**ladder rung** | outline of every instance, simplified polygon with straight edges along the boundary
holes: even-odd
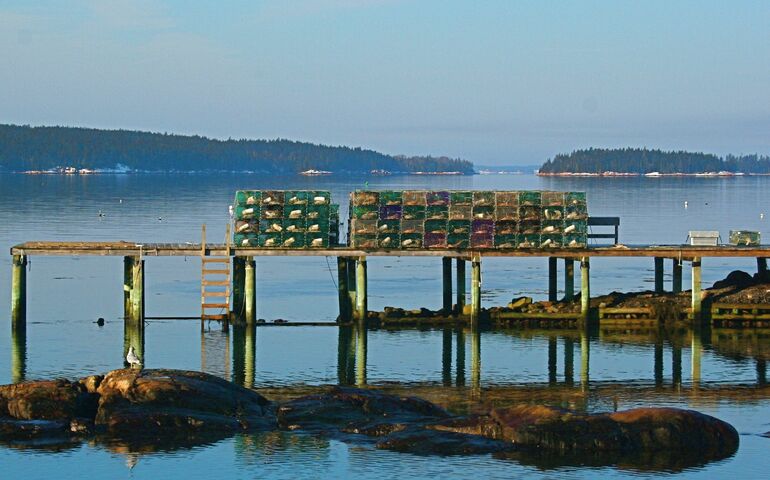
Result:
[[[203,303],[201,308],[227,308],[229,307],[229,303]]]
[[[203,268],[202,273],[203,274],[210,274],[223,275],[227,275],[230,273],[229,270],[225,269],[212,269],[208,270]]]
[[[203,280],[202,283],[203,286],[228,286],[230,282],[226,280]]]
[[[202,296],[207,297],[229,297],[230,293],[229,291],[205,291],[207,292],[202,292]]]
[[[214,258],[202,257],[201,260],[204,263],[229,263],[230,259],[228,258]]]
[[[203,314],[202,316],[201,314],[201,319],[206,320],[224,320],[230,315],[224,314]]]

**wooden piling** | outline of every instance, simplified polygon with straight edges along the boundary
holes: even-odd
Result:
[[[699,318],[701,314],[702,306],[701,279],[701,260],[698,256],[692,259],[692,300],[691,304],[692,308],[693,319]]]
[[[478,323],[481,311],[481,263],[480,256],[474,256],[472,260],[471,283],[471,325],[477,325]]]
[[[654,257],[654,289],[655,293],[659,294],[664,292],[664,278],[663,280],[664,272],[664,259],[660,257]]]
[[[442,309],[446,312],[450,312],[452,308],[452,261],[450,257],[443,257],[442,260]]]
[[[137,256],[126,256],[124,259],[124,321],[130,323],[134,324],[142,322],[144,318],[144,261]]]
[[[564,271],[565,297],[564,297],[566,301],[572,301],[574,298],[574,259],[568,257],[564,259]]]
[[[555,302],[558,300],[557,273],[557,264],[558,260],[557,257],[549,257],[548,260],[548,280],[549,302]]]
[[[245,287],[245,281],[246,275],[245,271],[246,265],[246,259],[243,257],[234,256],[232,262],[233,270],[232,281],[233,303],[232,311],[235,325],[243,324],[245,319],[245,303],[244,299]]]
[[[245,265],[244,272],[245,276],[244,285],[244,312],[245,320],[247,325],[254,325],[256,322],[256,263],[253,257],[245,257]]]
[[[767,262],[767,258],[763,257],[757,257],[757,265],[758,275],[761,279],[767,276],[768,270]]]
[[[456,281],[457,285],[456,294],[456,306],[459,313],[462,314],[466,298],[466,276],[465,259],[456,258]]]
[[[349,298],[348,310],[351,320],[355,316],[357,300],[356,283],[356,259],[348,257],[347,260],[347,282]]]
[[[26,275],[27,257],[24,255],[13,255],[12,261],[11,314],[12,329],[22,328],[26,326]]]
[[[581,278],[581,314],[584,320],[588,319],[590,308],[590,278],[589,274],[590,268],[590,262],[589,257],[582,257],[580,262]]]
[[[367,264],[366,257],[362,256],[358,260],[356,267],[356,318],[360,325],[365,325],[367,320],[368,303],[367,292]]]
[[[675,258],[672,261],[673,265],[672,272],[672,292],[677,293],[682,292],[682,263],[681,259]]]
[[[338,283],[338,295],[339,317],[339,321],[350,321],[350,293],[348,289],[348,260],[344,257],[337,257]]]

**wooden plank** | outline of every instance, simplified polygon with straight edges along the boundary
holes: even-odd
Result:
[[[753,304],[731,303],[712,303],[712,310],[715,309],[761,309],[770,310],[770,304]]]
[[[201,258],[202,263],[206,264],[207,263],[227,263],[231,262],[229,257],[221,258],[215,258],[203,257],[205,258]]]
[[[204,297],[229,297],[231,292],[227,291],[206,291],[202,293],[203,298]]]
[[[495,320],[498,319],[577,319],[581,318],[581,313],[547,313],[539,312],[535,313],[517,312],[501,312],[493,315],[491,318]]]
[[[712,320],[770,320],[770,314],[712,314]]]
[[[200,318],[203,320],[224,320],[228,318],[228,314],[202,314]]]
[[[202,308],[228,308],[230,304],[226,303],[202,303]]]
[[[202,272],[203,275],[229,275],[229,270],[227,269],[203,269]]]
[[[653,314],[655,310],[651,307],[630,307],[626,308],[620,307],[616,308],[612,307],[600,307],[599,310],[600,313],[615,314],[625,314],[644,313]]]
[[[229,285],[229,281],[227,280],[203,280],[202,283],[205,286],[227,286]]]

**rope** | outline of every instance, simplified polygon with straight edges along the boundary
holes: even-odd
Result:
[[[329,263],[329,257],[327,256],[325,257],[326,261],[328,270],[333,284],[334,284],[336,290],[338,287],[332,271],[331,267]]]

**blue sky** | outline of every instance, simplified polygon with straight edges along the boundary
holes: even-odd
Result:
[[[537,164],[559,152],[592,146],[640,146],[725,153],[770,153],[770,1],[485,1],[309,0],[206,2],[182,1],[0,1],[0,123],[88,126],[197,134],[223,138],[281,138],[368,147],[388,153],[443,154],[485,164]]]

